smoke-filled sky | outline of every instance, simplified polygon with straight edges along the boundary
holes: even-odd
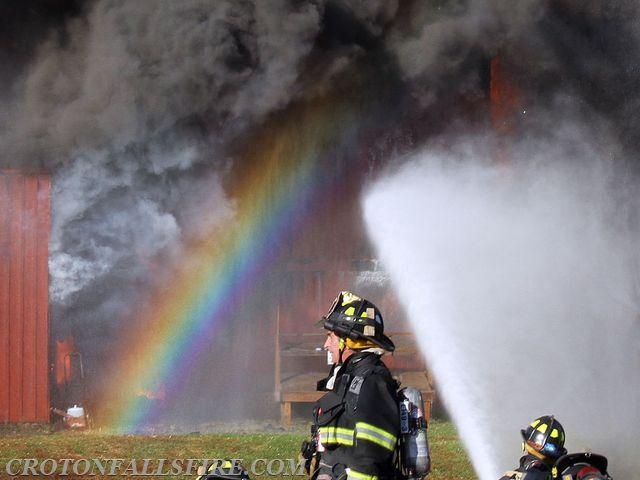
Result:
[[[619,165],[634,185],[640,134],[640,29],[638,0],[555,0],[299,1],[295,0],[241,1],[117,1],[34,0],[1,2],[0,71],[0,167],[27,172],[45,170],[53,175],[53,223],[50,248],[52,326],[57,335],[81,331],[79,342],[99,358],[118,339],[126,320],[148,301],[151,288],[167,284],[191,245],[235,225],[238,209],[234,186],[248,166],[260,170],[260,155],[241,155],[261,131],[276,131],[283,118],[293,124],[305,105],[329,104],[331,111],[349,110],[348,123],[335,125],[337,140],[320,153],[353,160],[356,151],[368,154],[372,165],[403,163],[407,155],[429,148],[459,152],[445,160],[478,153],[491,157],[498,148],[508,158],[510,143],[518,144],[518,163],[536,160],[547,143],[577,152],[587,138],[590,151],[599,159]],[[507,134],[488,115],[492,57],[504,60],[516,99]],[[356,189],[374,177],[358,170],[348,176]],[[580,173],[581,155],[559,155]],[[469,144],[467,135],[482,136],[486,141]],[[634,211],[620,222],[637,222]]]

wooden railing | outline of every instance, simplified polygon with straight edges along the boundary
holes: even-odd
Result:
[[[275,397],[281,408],[281,420],[284,425],[290,425],[292,421],[292,403],[312,403],[318,400],[323,393],[316,390],[317,381],[328,375],[327,354],[322,348],[326,335],[321,331],[313,333],[293,333],[281,332],[277,321],[275,359]],[[401,386],[412,386],[419,389],[422,393],[425,404],[425,417],[429,419],[434,396],[433,383],[428,371],[424,366],[420,352],[415,343],[413,334],[404,332],[388,334],[396,345],[396,352],[385,355],[383,359],[396,378],[401,382]]]

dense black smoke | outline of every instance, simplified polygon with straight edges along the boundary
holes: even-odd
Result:
[[[559,137],[586,130],[601,155],[613,161],[635,163],[640,126],[637,122],[640,30],[636,21],[639,5],[635,0],[600,1],[548,0],[308,1],[286,0],[260,1],[118,1],[41,0],[32,2],[2,2],[5,25],[0,35],[0,54],[3,61],[0,124],[0,166],[24,171],[45,170],[54,174],[53,223],[50,260],[52,324],[58,335],[82,331],[80,341],[99,358],[121,334],[121,320],[141,303],[149,285],[168,278],[188,242],[234,222],[235,196],[226,186],[242,160],[234,156],[234,148],[278,115],[287,115],[293,107],[331,92],[353,105],[376,105],[352,120],[368,128],[388,130],[388,139],[377,135],[377,144],[392,143],[394,147],[369,151],[386,163],[393,151],[411,152],[432,139],[444,148],[456,143],[459,133],[488,131],[489,59],[499,56],[509,63],[514,82],[522,93],[516,136]]]
[[[395,5],[384,2],[365,6],[362,11],[352,11],[350,6],[317,2],[241,2],[185,1],[138,2],[106,1],[85,3],[42,1],[30,5],[7,3],[7,18],[15,23],[5,31],[7,55],[14,60],[3,78],[9,92],[3,100],[0,166],[27,171],[46,170],[53,174],[53,221],[50,251],[52,326],[56,339],[73,333],[91,367],[101,368],[126,330],[131,313],[144,304],[149,285],[170,280],[174,265],[185,260],[181,255],[186,245],[221,228],[232,228],[234,209],[233,192],[226,191],[223,185],[234,165],[230,146],[271,114],[295,102],[328,91],[336,77],[345,77],[350,66],[367,54],[365,50],[397,11]]]

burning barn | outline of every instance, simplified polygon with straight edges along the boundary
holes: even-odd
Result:
[[[623,349],[637,361],[637,345],[616,349],[616,341],[638,338],[637,303],[628,292],[637,291],[637,246],[638,56],[637,2],[629,0],[426,1],[156,2],[34,0],[27,9],[22,2],[1,2],[0,11],[7,24],[0,34],[0,53],[10,67],[0,72],[0,171],[0,287],[1,379],[0,422],[48,421],[50,405],[65,412],[80,400],[101,424],[130,431],[200,427],[214,421],[281,417],[285,422],[315,395],[303,374],[326,369],[315,325],[339,290],[350,289],[369,297],[383,312],[385,324],[405,350],[389,360],[395,371],[431,390],[433,378],[483,477],[494,478],[504,440],[480,443],[482,427],[497,417],[506,428],[532,407],[526,388],[510,389],[513,405],[498,404],[494,394],[522,380],[505,366],[537,367],[556,379],[563,369],[543,370],[550,365],[570,365],[589,388],[607,377],[575,352],[591,351],[581,328],[563,329],[576,312],[599,326],[604,304],[619,328],[616,340],[603,335],[590,341],[609,342],[606,357],[622,369],[628,362],[617,355]],[[558,387],[548,401],[574,419],[573,431],[587,437],[585,423],[576,420],[575,393]],[[575,356],[547,362],[565,348],[551,348],[559,334]],[[553,318],[546,330],[512,327],[526,317],[528,327]],[[543,360],[521,357],[533,343],[541,348]],[[585,414],[594,409],[597,388],[581,402]],[[626,397],[637,406],[637,393],[627,390],[610,399]],[[615,289],[597,282],[618,273]],[[637,420],[637,410],[610,407]],[[504,331],[519,339],[496,342]],[[614,431],[600,422],[598,432]]]
[[[227,173],[224,186],[235,198],[235,219],[229,211],[193,237],[184,252],[176,253],[152,244],[151,252],[140,250],[123,255],[112,264],[114,278],[100,279],[100,265],[83,258],[96,239],[77,237],[81,254],[75,258],[60,248],[62,232],[53,233],[51,257],[48,248],[49,231],[50,177],[6,172],[3,176],[3,251],[7,253],[3,267],[5,341],[14,346],[5,350],[5,374],[15,384],[16,371],[25,376],[24,385],[38,385],[39,416],[15,408],[20,388],[10,388],[4,404],[7,421],[47,421],[50,413],[42,406],[52,403],[57,413],[72,405],[87,405],[110,423],[117,423],[125,410],[142,412],[143,417],[128,422],[153,425],[167,420],[178,405],[189,401],[200,414],[189,421],[206,422],[237,402],[237,392],[243,390],[244,371],[252,371],[251,395],[243,394],[243,414],[258,418],[274,416],[279,404],[281,420],[290,422],[293,404],[315,401],[314,381],[326,367],[322,353],[317,351],[324,337],[314,326],[339,289],[350,288],[374,300],[383,309],[387,329],[401,348],[387,361],[405,383],[412,383],[422,389],[429,407],[434,398],[432,378],[412,338],[410,325],[366,236],[359,203],[363,187],[379,173],[392,155],[402,155],[411,143],[435,127],[412,120],[389,131],[377,126],[352,134],[318,155],[350,120],[347,100],[342,98],[343,118],[336,122],[333,99],[323,98],[292,106],[286,117],[272,117],[260,133],[250,133],[250,143],[230,143],[230,153],[244,162]],[[456,114],[488,121],[502,140],[494,152],[497,163],[506,161],[509,139],[514,137],[523,100],[517,95],[507,61],[495,56],[476,65],[482,95],[456,98]],[[78,214],[67,192],[78,175],[90,174],[64,165],[54,177],[54,195],[58,194],[59,216]],[[236,386],[194,400],[192,393],[212,380],[207,365],[215,365],[229,354],[239,366],[215,372],[216,382]],[[143,304],[139,309],[129,305],[140,293],[118,291],[130,299],[119,303],[99,292],[121,276],[126,278],[127,290],[139,283]],[[184,297],[190,295],[199,281],[206,313],[185,313]],[[194,342],[180,328],[203,337],[176,357],[174,342]],[[38,331],[38,363],[29,359],[31,350],[16,347],[34,341],[33,332]],[[168,356],[169,369],[149,380],[145,374]],[[140,215],[158,215],[145,205],[127,221],[140,221]],[[99,238],[108,237],[107,226],[88,225]],[[72,233],[84,225],[85,219],[69,217]],[[296,119],[307,115],[311,132],[305,132]],[[162,255],[168,255],[175,266],[161,270]],[[161,273],[151,289],[146,276]],[[18,326],[23,318],[35,318],[34,325]],[[312,135],[310,146],[295,136]],[[109,198],[118,192],[106,191],[108,205],[119,200]],[[132,260],[135,274],[128,272],[126,262]],[[317,124],[338,122],[317,131]],[[228,329],[221,335],[214,335],[213,328]],[[170,225],[161,234],[168,235],[174,227]],[[80,295],[88,293],[91,298],[86,303]],[[88,357],[87,379],[83,355]],[[97,316],[94,325],[84,318]],[[111,174],[123,175],[118,166]],[[48,269],[53,269],[50,289]],[[198,216],[213,211],[205,208]]]

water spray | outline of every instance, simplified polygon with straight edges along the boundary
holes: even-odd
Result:
[[[640,466],[636,451],[639,433],[629,426],[640,424],[638,369],[640,362],[640,333],[635,265],[638,226],[628,220],[638,208],[637,200],[621,191],[629,186],[629,175],[594,157],[586,143],[572,146],[579,160],[537,144],[539,155],[506,168],[493,166],[489,160],[434,150],[415,155],[402,169],[375,184],[364,198],[364,211],[370,235],[402,301],[422,351],[434,373],[442,397],[481,480],[493,479],[515,464],[521,453],[519,430],[539,415],[553,413],[567,430],[567,447],[571,452],[587,449],[609,456],[611,475],[631,478]],[[472,143],[463,151],[473,152]]]

